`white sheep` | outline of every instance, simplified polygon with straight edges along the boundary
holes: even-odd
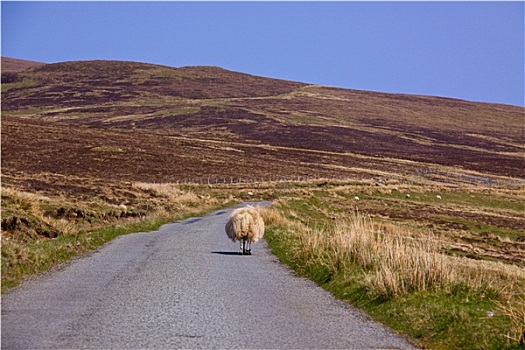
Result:
[[[251,242],[256,242],[263,237],[265,228],[264,222],[259,212],[252,206],[248,206],[243,208],[239,208],[233,211],[228,220],[225,226],[225,230],[228,237],[234,242],[238,240],[240,241],[240,254],[251,255]]]

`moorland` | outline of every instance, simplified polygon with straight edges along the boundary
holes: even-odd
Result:
[[[272,209],[265,214],[270,224],[267,237],[275,253],[292,267],[401,332],[409,335],[417,344],[433,348],[510,348],[523,346],[525,327],[522,314],[525,258],[525,136],[523,132],[525,108],[515,106],[474,102],[441,97],[383,93],[336,88],[254,76],[214,67],[170,67],[134,62],[90,61],[47,64],[2,58],[2,289],[12,288],[30,275],[93,249],[119,234],[147,229],[168,221],[248,200],[276,200]],[[319,251],[321,237],[335,237],[339,223],[363,217],[374,221],[365,232],[381,231],[418,241],[429,236],[440,244],[435,248],[440,255],[479,265],[471,269],[448,263],[459,279],[419,289],[380,293],[372,287],[378,276],[354,276],[355,260],[346,253],[333,255],[334,247]],[[436,313],[420,314],[422,299],[435,301]],[[304,237],[315,237],[314,251],[304,250],[313,244]],[[497,315],[488,319],[489,310]]]

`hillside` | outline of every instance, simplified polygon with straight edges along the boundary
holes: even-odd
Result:
[[[7,73],[20,72],[30,68],[40,66],[45,64],[43,63],[25,60],[15,59],[7,57],[1,57],[1,69],[2,73]]]
[[[470,102],[446,98],[370,92],[319,86],[254,76],[213,67],[187,67],[177,68],[141,63],[113,61],[83,61],[40,65],[10,74],[8,82],[2,84],[2,173],[4,183],[14,181],[33,186],[28,179],[40,174],[58,174],[131,181],[222,181],[233,178],[358,177],[380,176],[385,178],[415,176],[424,177],[428,180],[465,182],[498,180],[506,182],[524,179],[524,148],[523,120],[525,109],[513,106]]]

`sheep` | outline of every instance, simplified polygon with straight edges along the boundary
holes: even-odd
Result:
[[[251,255],[251,242],[256,242],[263,237],[265,228],[264,222],[257,209],[252,206],[248,206],[243,208],[239,208],[233,211],[228,220],[225,226],[225,231],[228,237],[234,242],[238,240],[240,241],[240,255]]]

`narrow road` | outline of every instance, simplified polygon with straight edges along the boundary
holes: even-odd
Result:
[[[74,261],[59,269],[31,280],[2,297],[2,349],[249,349],[414,349],[407,341],[380,325],[371,321],[362,313],[337,300],[310,281],[295,276],[271,254],[264,240],[252,246],[253,256],[238,255],[238,245],[227,239],[223,228],[232,209],[215,212],[209,215],[163,226],[158,231],[121,236],[89,256]]]

